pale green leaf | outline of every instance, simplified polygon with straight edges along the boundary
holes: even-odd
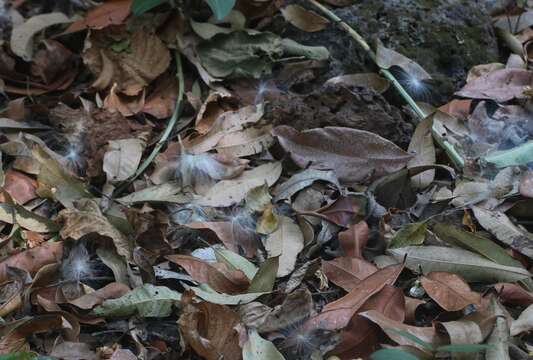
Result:
[[[417,223],[407,224],[402,226],[402,227],[395,235],[391,240],[388,248],[398,248],[413,245],[420,245],[424,243],[427,226],[427,222],[419,222]]]
[[[248,341],[244,344],[243,349],[243,360],[286,360],[283,356],[276,348],[272,342],[266,340],[259,336],[257,330],[253,329],[248,332]]]

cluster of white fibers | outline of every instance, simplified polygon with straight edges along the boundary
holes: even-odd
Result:
[[[183,151],[182,152],[177,161],[176,172],[176,177],[180,178],[184,187],[193,186],[200,184],[204,184],[212,180],[220,180],[223,176],[225,171],[224,166],[209,153],[195,154],[190,154]]]

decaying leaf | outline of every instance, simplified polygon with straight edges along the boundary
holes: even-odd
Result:
[[[31,61],[33,54],[33,36],[37,33],[50,26],[72,22],[72,20],[62,13],[55,12],[53,13],[44,14],[33,16],[24,23],[14,27],[11,36],[10,43],[12,51],[17,55],[21,57],[26,61]]]
[[[488,99],[500,102],[504,102],[518,97],[518,99],[528,97],[524,92],[528,86],[532,85],[533,77],[533,72],[528,70],[516,69],[503,69],[494,71],[473,80],[465,85],[456,95],[469,98],[480,99]]]
[[[61,259],[63,252],[63,242],[53,242],[51,243],[45,243],[41,245],[11,256],[1,262],[0,263],[0,282],[4,283],[7,279],[7,267],[14,267],[26,270],[29,274],[34,274],[45,265],[56,263]]]
[[[229,269],[227,266],[221,263],[209,263],[193,256],[179,255],[171,255],[166,257],[167,259],[179,265],[185,269],[194,280],[200,283],[206,283],[215,290],[222,293],[237,294],[245,291],[249,285],[248,279],[242,271]]]
[[[204,301],[197,304],[191,303],[184,305],[182,313],[178,322],[181,331],[187,343],[201,356],[209,360],[216,360],[221,358],[238,360],[240,357],[239,336],[235,328],[240,321],[239,315],[226,306],[214,304]]]
[[[312,11],[307,10],[299,5],[291,4],[281,10],[282,13],[286,21],[287,21],[299,29],[308,32],[314,32],[323,30],[329,22],[327,19],[319,15]]]
[[[100,305],[94,309],[92,313],[97,316],[110,317],[122,317],[137,314],[142,317],[166,317],[170,315],[172,310],[172,305],[178,305],[181,299],[181,294],[164,286],[156,286],[149,284],[145,284],[136,288],[119,298],[115,299],[106,300]]]
[[[290,274],[294,268],[298,254],[303,249],[304,241],[303,235],[298,225],[291,219],[285,216],[279,216],[279,225],[277,230],[271,234],[263,241],[269,257],[279,256],[279,266],[277,274],[278,277],[282,277]]]
[[[273,131],[273,135],[277,137],[281,145],[290,155],[293,160],[301,167],[308,167],[319,170],[333,170],[342,182],[358,182],[372,177],[381,176],[401,170],[412,157],[392,143],[373,133],[360,130],[337,127],[330,127],[307,130],[300,132],[288,126],[278,126]]]
[[[144,148],[143,143],[140,139],[125,139],[121,140],[114,140],[109,142],[109,147],[104,156],[103,163],[103,171],[107,174],[108,180],[114,182],[123,181],[134,175],[140,162]]]
[[[71,238],[77,240],[88,234],[94,233],[110,238],[113,242],[119,255],[124,256],[127,260],[132,260],[133,245],[132,241],[111,224],[107,218],[102,214],[97,204],[93,201],[89,200],[85,200],[78,203],[77,207],[70,209],[63,209],[58,216],[58,222],[63,225],[60,233],[61,237],[65,239]]]
[[[286,360],[283,356],[276,348],[272,342],[266,340],[259,336],[256,330],[250,330],[248,333],[248,338],[247,342],[243,345],[242,356],[243,360]]]
[[[130,35],[124,31],[121,38],[117,41],[117,34],[107,33],[105,29],[92,33],[90,42],[92,46],[83,53],[84,62],[97,77],[93,84],[96,89],[105,89],[116,83],[120,92],[132,96],[139,94],[149,83],[166,70],[170,62],[170,55],[168,50],[161,40],[155,35],[148,31],[139,30]],[[128,51],[115,52],[109,45],[110,42],[123,44],[127,47]]]

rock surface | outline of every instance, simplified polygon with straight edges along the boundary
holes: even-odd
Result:
[[[427,0],[355,0],[353,5],[335,9],[335,13],[353,27],[373,46],[377,37],[387,46],[413,59],[423,66],[435,78],[430,93],[423,94],[421,100],[439,104],[447,101],[449,95],[463,84],[467,71],[474,65],[497,61],[498,51],[496,40],[490,24],[490,19],[485,7],[485,1]],[[289,37],[303,44],[325,46],[330,50],[331,56],[328,70],[322,75],[322,79],[342,74],[375,71],[375,67],[364,52],[347,34],[331,23],[322,31],[314,33],[306,33],[284,22],[274,22],[274,31],[285,37]],[[286,4],[297,3],[309,9],[313,8],[306,0],[287,0]]]

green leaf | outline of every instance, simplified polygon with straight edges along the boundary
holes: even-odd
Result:
[[[168,1],[169,0],[134,0],[130,8],[131,13],[136,16],[140,15]]]
[[[248,260],[232,251],[225,249],[215,248],[215,256],[218,261],[224,263],[230,267],[235,269],[240,270],[244,273],[249,280],[251,280],[255,277],[258,270],[256,266]]]
[[[164,286],[156,286],[149,284],[145,284],[142,286],[134,289],[118,299],[105,300],[103,304],[94,309],[92,313],[96,316],[109,317],[123,317],[130,316],[136,313],[142,317],[166,317],[170,315],[172,311],[172,306],[181,300],[181,294]]]
[[[382,349],[373,353],[370,358],[373,360],[418,360],[419,358],[409,353],[402,350],[396,349]]]
[[[236,0],[206,0],[213,13],[218,20],[222,20],[223,19],[230,13],[233,8],[235,4]]]
[[[484,350],[491,347],[491,345],[481,344],[449,344],[451,345],[446,345],[438,347],[436,351],[443,352],[456,352],[469,353],[478,352]]]
[[[406,331],[398,329],[391,328],[384,329],[384,331],[387,331],[394,332],[414,342],[431,351],[433,350],[433,346],[429,343]]]
[[[389,248],[399,248],[412,245],[422,245],[425,239],[425,235],[427,228],[427,222],[419,222],[417,223],[407,224],[402,227],[395,235],[392,239],[389,245]]]
[[[499,264],[507,266],[521,267],[521,263],[514,259],[501,247],[489,239],[463,230],[456,226],[450,224],[438,223],[433,226],[433,232],[442,240],[450,244],[458,246],[475,252]]]
[[[261,266],[259,270],[253,279],[248,290],[249,293],[267,292],[271,292],[274,286],[279,265],[279,256],[275,256],[267,259]]]
[[[14,353],[7,354],[3,355],[0,355],[0,360],[29,360],[37,358],[37,354],[32,352],[16,352]]]

